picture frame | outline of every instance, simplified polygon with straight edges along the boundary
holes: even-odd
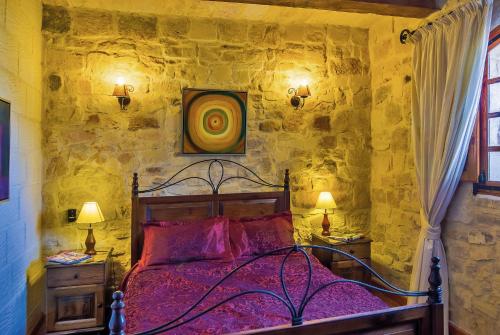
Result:
[[[247,139],[247,101],[248,93],[244,91],[239,91],[212,89],[184,88],[182,96],[182,130],[181,153],[187,155],[245,155]]]
[[[9,200],[9,191],[10,165],[10,114],[11,106],[10,102],[4,99],[0,98],[0,201]]]

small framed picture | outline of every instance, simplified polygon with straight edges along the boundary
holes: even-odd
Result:
[[[247,92],[239,91],[213,90],[193,89],[183,89],[183,114],[182,154],[228,155],[244,155],[246,151],[247,105]]]
[[[7,101],[0,98],[0,201],[5,200],[9,198],[9,175],[10,153],[10,103]]]

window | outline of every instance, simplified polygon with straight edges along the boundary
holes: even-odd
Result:
[[[475,182],[474,187],[474,193],[487,193],[500,194],[500,25],[491,32],[484,74],[478,118],[469,149],[469,154],[463,180],[471,180]]]

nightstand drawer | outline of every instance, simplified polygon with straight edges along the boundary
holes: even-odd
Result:
[[[345,252],[354,256],[358,258],[370,258],[370,243],[357,243],[353,244],[332,245],[331,247]],[[345,256],[338,253],[332,252],[332,262],[347,260],[352,260]]]
[[[105,263],[100,264],[84,265],[55,268],[47,269],[47,284],[49,288],[57,287],[72,286],[95,284],[104,284],[105,280]]]
[[[85,286],[56,288],[47,290],[47,331],[49,332],[70,330],[74,329],[98,327],[104,325],[104,285],[87,285]]]

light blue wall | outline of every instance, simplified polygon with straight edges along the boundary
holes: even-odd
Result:
[[[42,164],[41,141],[41,63],[42,59],[41,22],[42,13],[40,0],[0,0],[0,97],[11,102],[11,129],[10,200],[0,202],[0,335],[24,334],[40,319],[43,303],[42,298],[43,268],[38,261],[40,255],[41,225],[41,188]]]

